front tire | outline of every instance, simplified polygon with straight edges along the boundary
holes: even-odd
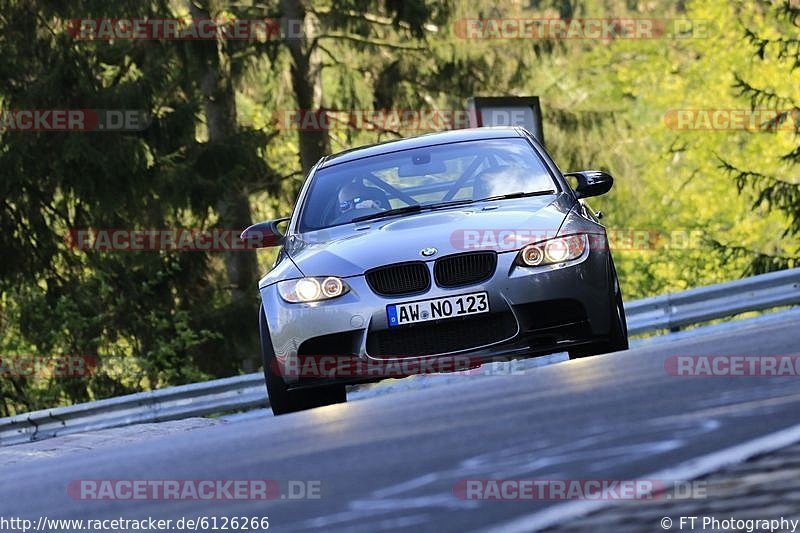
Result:
[[[627,325],[621,292],[615,270],[614,271],[614,282],[613,286],[615,287],[614,302],[611,312],[611,328],[608,340],[582,345],[569,350],[569,359],[575,359],[608,353],[627,350],[629,347]]]
[[[275,416],[339,403],[346,403],[346,390],[345,385],[329,385],[321,387],[294,390],[290,390],[280,374],[265,315],[262,306],[259,319],[262,356],[266,386],[271,408]]]

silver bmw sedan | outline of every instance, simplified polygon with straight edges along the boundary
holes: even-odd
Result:
[[[486,363],[567,351],[572,358],[628,349],[627,331],[622,297],[605,229],[582,199],[608,192],[614,179],[603,171],[583,171],[563,175],[540,143],[523,128],[479,128],[432,134],[365,147],[322,158],[309,173],[290,217],[255,224],[242,232],[242,238],[258,247],[280,246],[275,266],[260,280],[260,330],[266,384],[272,410],[276,415],[346,401],[346,385],[423,373],[468,371]]]

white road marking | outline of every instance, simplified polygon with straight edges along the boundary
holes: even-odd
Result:
[[[691,480],[717,471],[727,466],[740,463],[754,456],[774,451],[788,446],[800,441],[800,424],[792,427],[718,451],[694,458],[679,465],[639,477],[643,479],[668,479]],[[613,501],[576,501],[550,507],[541,511],[522,516],[495,526],[487,531],[494,533],[510,533],[514,532],[527,533],[567,523],[571,520],[581,517],[613,504]]]

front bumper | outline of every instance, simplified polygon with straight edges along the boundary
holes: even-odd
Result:
[[[533,268],[514,265],[517,252],[498,253],[495,274],[485,282],[458,288],[441,288],[434,284],[422,294],[387,297],[377,295],[369,287],[363,275],[345,278],[351,290],[337,299],[307,304],[290,304],[281,299],[274,284],[263,287],[261,293],[266,320],[279,368],[295,367],[299,358],[311,356],[345,356],[366,361],[424,360],[468,353],[470,360],[484,362],[546,354],[607,337],[611,327],[614,291],[611,285],[610,255],[607,246],[590,249],[577,260],[558,266]],[[476,292],[488,292],[491,313],[422,323],[389,329],[386,308],[390,304]],[[284,379],[290,387],[320,382],[285,373]],[[348,382],[376,381],[374,379],[349,379]],[[432,277],[434,261],[426,262]]]

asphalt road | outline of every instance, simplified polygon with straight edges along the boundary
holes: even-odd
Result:
[[[470,376],[432,388],[405,391],[276,418],[248,419],[50,459],[40,459],[6,467],[0,474],[0,515],[33,518],[119,518],[225,516],[269,516],[270,530],[283,531],[318,528],[369,532],[387,529],[438,531],[485,529],[560,503],[547,501],[506,502],[461,500],[453,495],[454,484],[465,479],[633,479],[800,423],[800,393],[796,378],[729,378],[677,377],[665,372],[664,360],[671,355],[782,355],[799,353],[797,314],[710,334],[690,336],[670,343],[646,345],[624,352],[530,369],[524,375]],[[319,480],[322,497],[314,500],[254,502],[235,501],[81,501],[67,495],[70,480],[173,479],[254,479]]]

